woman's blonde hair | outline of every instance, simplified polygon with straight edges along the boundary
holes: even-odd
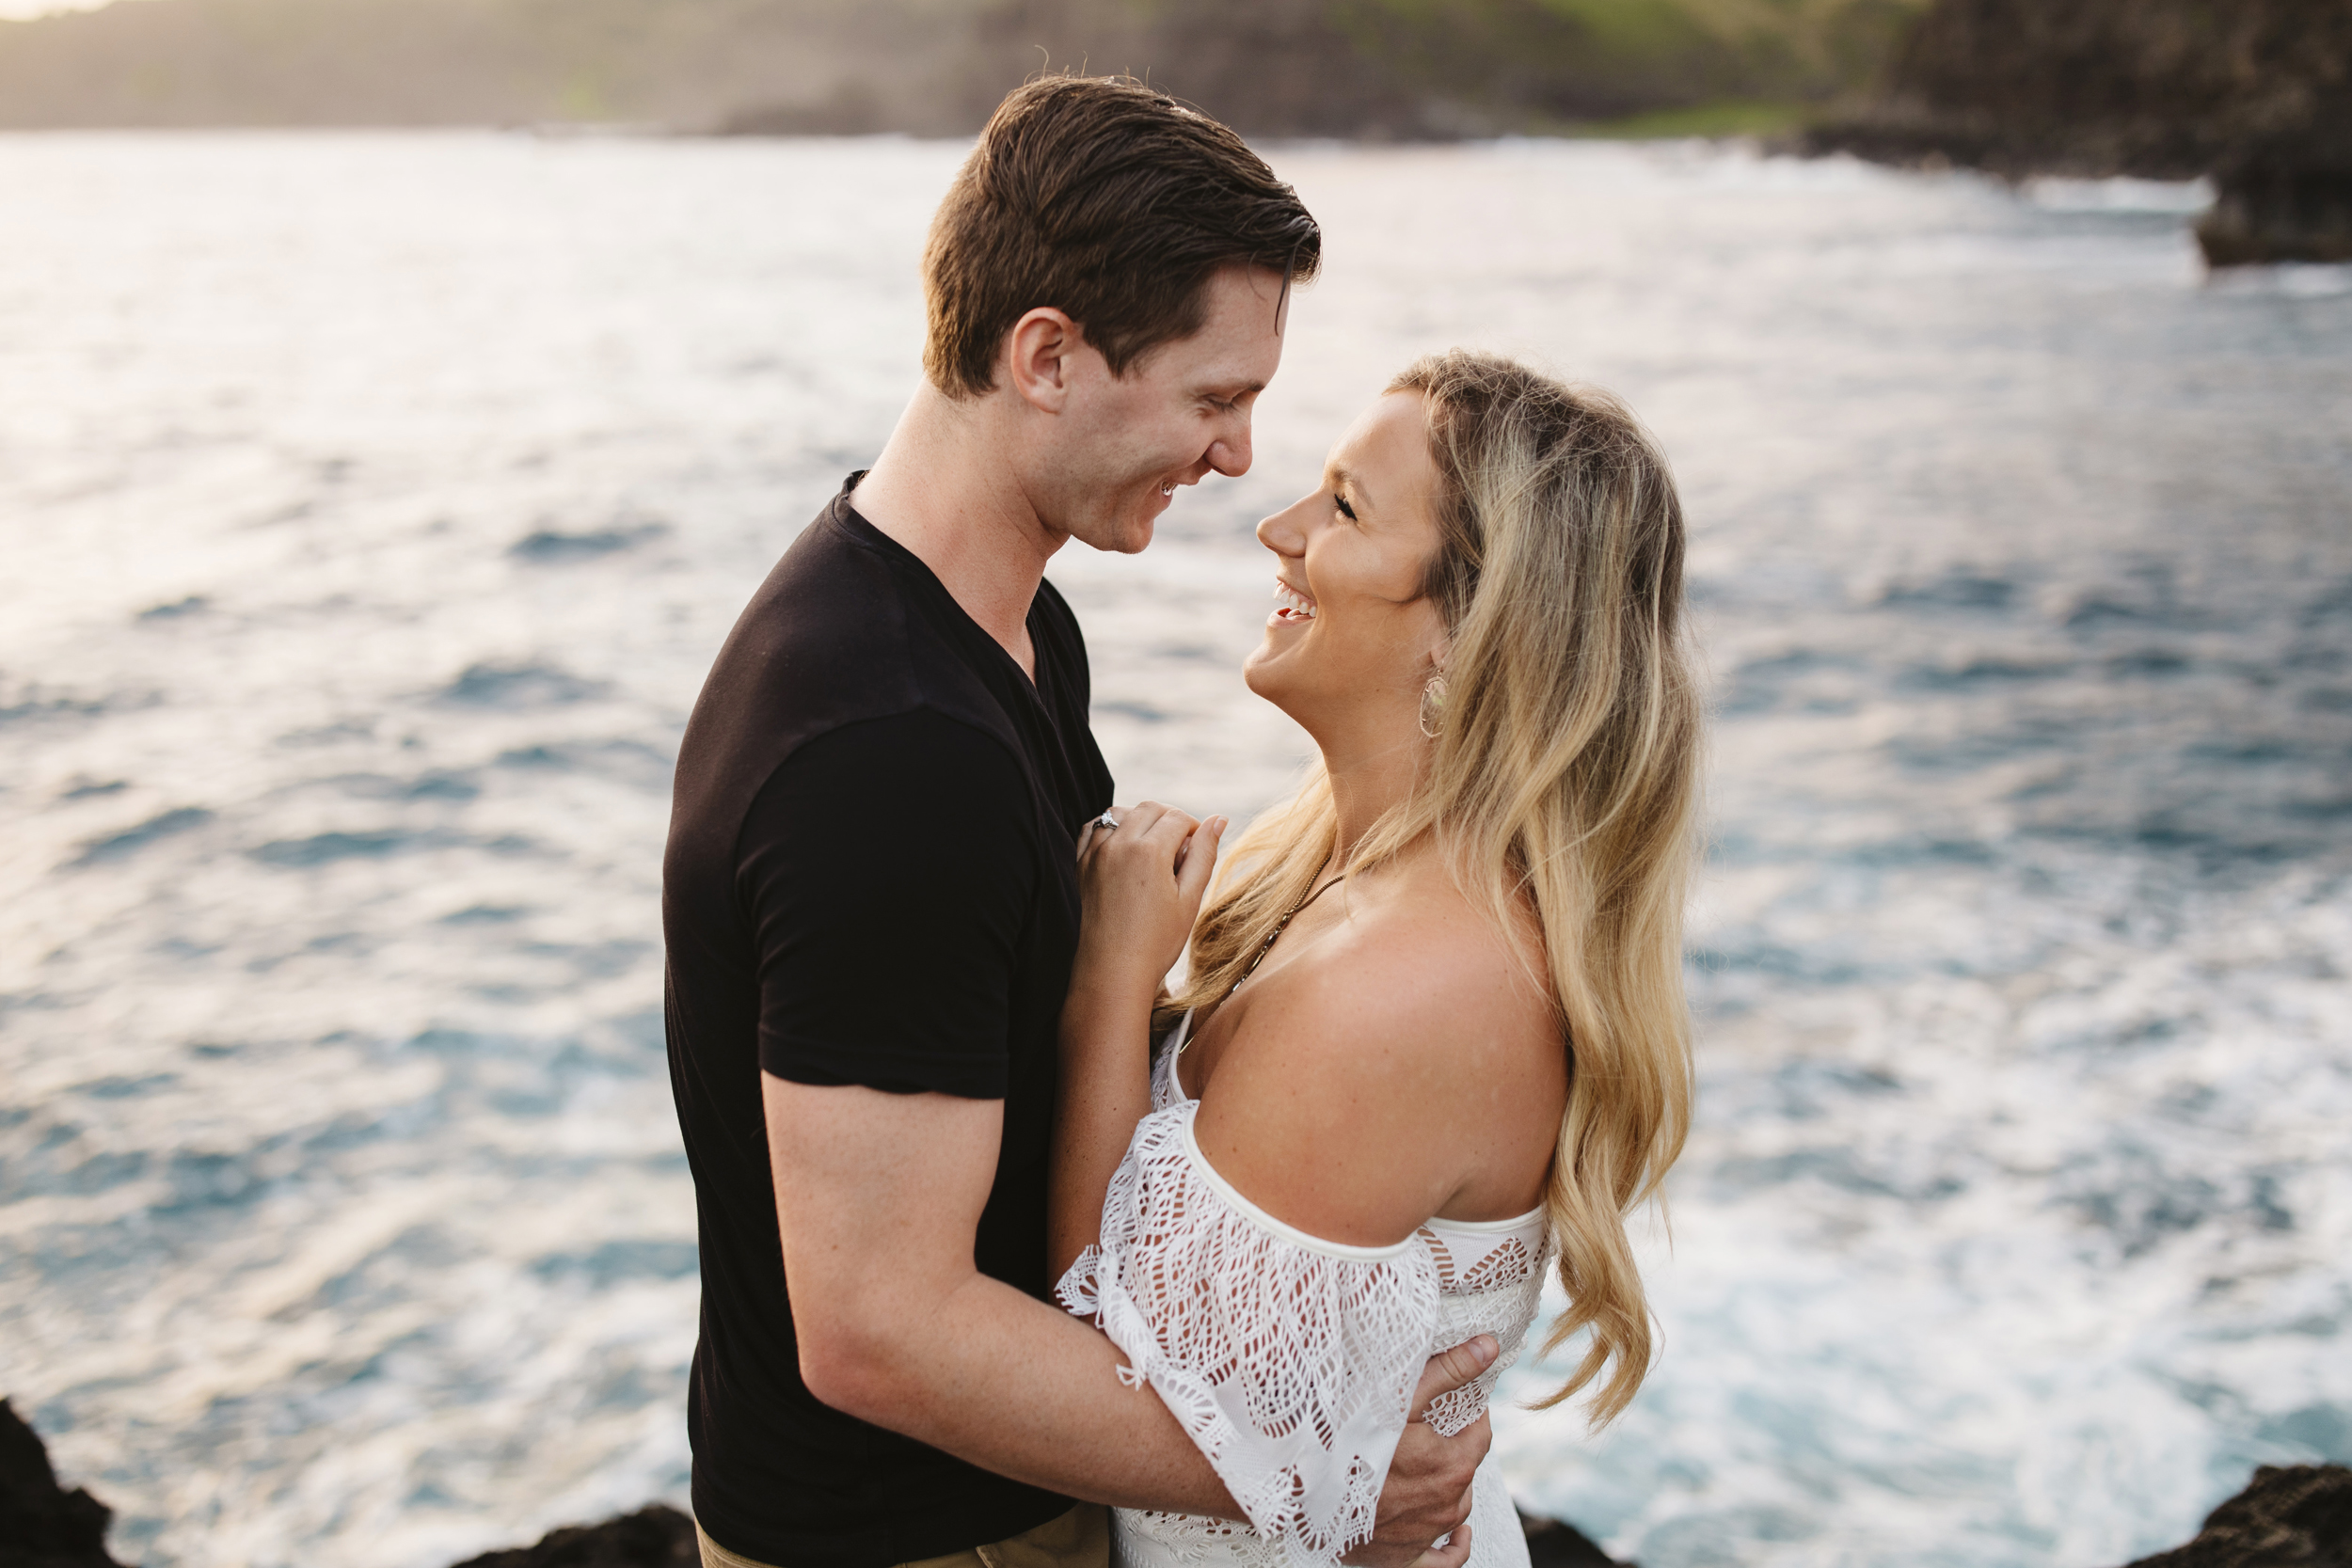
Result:
[[[1615,1363],[1592,1401],[1596,1426],[1619,1415],[1645,1379],[1653,1354],[1648,1307],[1624,1224],[1681,1151],[1691,1115],[1690,1030],[1683,985],[1682,909],[1695,850],[1701,710],[1681,629],[1682,513],[1665,460],[1628,410],[1605,391],[1570,388],[1501,357],[1458,350],[1420,359],[1389,387],[1422,397],[1443,487],[1439,544],[1424,579],[1448,628],[1449,649],[1422,712],[1431,749],[1414,796],[1374,825],[1340,869],[1352,876],[1433,832],[1460,887],[1489,910],[1553,998],[1571,1068],[1570,1089],[1546,1191],[1549,1224],[1569,1307],[1550,1328],[1546,1354],[1588,1326],[1592,1339],[1572,1377],[1542,1405],[1568,1399]],[[1330,784],[1318,768],[1291,802],[1260,817],[1230,852],[1237,874],[1216,892],[1193,934],[1187,981],[1162,1015],[1214,1006],[1232,990],[1284,913],[1307,894],[1337,846]],[[1522,939],[1533,916],[1541,957]]]

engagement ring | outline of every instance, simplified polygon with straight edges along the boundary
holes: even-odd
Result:
[[[1116,831],[1120,825],[1119,821],[1111,813],[1105,812],[1094,820],[1094,824],[1107,831]]]

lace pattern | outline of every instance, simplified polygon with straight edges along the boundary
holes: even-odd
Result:
[[[1502,1354],[1481,1379],[1432,1401],[1426,1418],[1437,1432],[1452,1436],[1486,1412],[1496,1379],[1518,1357],[1537,1310],[1549,1244],[1540,1212],[1508,1224],[1465,1225],[1435,1219],[1397,1249],[1343,1248],[1299,1233],[1254,1207],[1201,1160],[1189,1130],[1196,1107],[1175,1079],[1176,1049],[1163,1049],[1152,1071],[1153,1113],[1140,1124],[1106,1199],[1102,1245],[1089,1248],[1060,1282],[1059,1294],[1073,1311],[1098,1321],[1130,1360],[1120,1375],[1132,1386],[1149,1380],[1232,1489],[1252,1524],[1151,1511],[1118,1510],[1119,1560],[1130,1568],[1323,1568],[1370,1534],[1377,1497],[1421,1367],[1429,1356],[1484,1332],[1498,1337]],[[1492,1456],[1475,1481],[1471,1568],[1524,1568],[1527,1553]],[[1353,1387],[1369,1374],[1378,1390]]]
[[[1548,1255],[1538,1220],[1507,1229],[1457,1227],[1434,1221],[1419,1232],[1429,1245],[1439,1275],[1438,1320],[1426,1354],[1433,1354],[1485,1332],[1495,1336],[1501,1348],[1495,1362],[1477,1380],[1431,1399],[1423,1418],[1440,1435],[1453,1436],[1476,1421],[1486,1411],[1496,1381],[1518,1360],[1540,1304],[1542,1262]]]
[[[1073,1310],[1092,1317],[1129,1359],[1122,1380],[1149,1382],[1211,1463],[1259,1536],[1280,1544],[1296,1568],[1329,1564],[1372,1535],[1376,1502],[1438,1317],[1438,1270],[1425,1242],[1417,1236],[1392,1248],[1347,1248],[1315,1241],[1259,1211],[1207,1166],[1190,1134],[1198,1102],[1185,1101],[1143,1118],[1106,1196],[1101,1243],[1074,1263],[1058,1291]]]

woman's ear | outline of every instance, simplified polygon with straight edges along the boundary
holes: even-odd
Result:
[[[1042,412],[1058,414],[1064,410],[1071,389],[1069,360],[1083,343],[1083,335],[1074,321],[1057,308],[1042,307],[1029,310],[1016,322],[1006,337],[1005,372],[1017,396]]]
[[[1426,679],[1443,682],[1452,652],[1451,633],[1446,629],[1441,612],[1438,612],[1435,604],[1430,602],[1431,621],[1435,624],[1425,641],[1425,667],[1423,673]]]

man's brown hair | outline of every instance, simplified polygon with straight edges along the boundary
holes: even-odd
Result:
[[[998,106],[934,217],[923,261],[930,322],[924,363],[930,380],[951,398],[991,390],[1002,338],[1027,310],[1052,306],[1071,316],[1117,375],[1159,344],[1189,336],[1203,325],[1206,282],[1221,266],[1263,266],[1297,284],[1311,280],[1320,265],[1320,230],[1296,196],[1230,128],[1131,78],[1046,75],[1015,88]]]

